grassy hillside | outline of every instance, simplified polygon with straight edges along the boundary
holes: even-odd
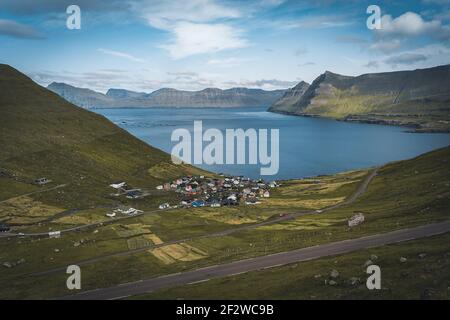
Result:
[[[367,74],[356,77],[344,76],[327,71],[316,79],[295,104],[287,104],[279,100],[269,111],[289,113],[300,115],[308,115],[330,117],[343,120],[400,125],[415,127],[419,131],[450,131],[450,65],[431,68],[411,71],[390,72],[386,73]]]
[[[117,180],[124,180],[136,187],[147,187],[152,188],[161,181],[166,180],[171,176],[197,172],[197,169],[186,166],[176,166],[171,163],[170,156],[144,143],[113,124],[104,117],[77,107],[64,100],[54,93],[36,84],[30,79],[8,65],[0,65],[0,166],[2,173],[0,177],[0,201],[12,196],[65,184],[64,188],[50,192],[34,195],[41,201],[63,208],[68,208],[98,205],[115,202],[108,197],[112,190],[107,185]],[[42,177],[50,178],[53,182],[44,187],[38,187],[31,184],[35,179]],[[156,168],[168,168],[163,179]]]
[[[165,289],[132,298],[133,299],[251,299],[255,300],[274,299],[278,300],[289,299],[305,299],[309,300],[330,299],[437,299],[446,300],[450,299],[450,293],[448,286],[450,279],[450,233],[431,238],[364,250],[332,257],[247,273],[169,289]],[[370,260],[381,268],[381,290],[368,290],[366,286],[367,274],[365,264]],[[338,271],[339,275],[335,279],[330,276],[332,270]],[[401,257],[407,258],[405,263],[400,262]]]
[[[269,111],[274,111],[282,113],[288,113],[295,112],[296,106],[308,88],[309,84],[303,81],[302,81],[292,88],[287,90],[282,97],[273,104],[269,109]]]
[[[310,179],[287,181],[259,206],[241,206],[237,208],[203,208],[154,213],[64,235],[59,239],[17,238],[0,242],[0,262],[16,262],[24,258],[26,262],[4,271],[0,276],[0,280],[9,284],[0,290],[0,298],[20,297],[39,298],[69,294],[65,288],[65,273],[59,272],[32,277],[30,273],[64,266],[95,257],[104,257],[83,266],[83,290],[112,286],[121,283],[200,268],[221,263],[347,239],[448,220],[450,200],[450,146],[409,160],[392,163],[382,167],[364,194],[351,204],[317,214],[309,214],[292,220],[240,231],[222,236],[207,236],[212,233],[258,222],[281,213],[294,212],[308,208],[322,208],[352,195],[368,171],[359,171]],[[347,297],[378,298],[418,297],[423,288],[430,286],[436,291],[435,298],[442,298],[441,286],[433,286],[435,282],[446,281],[444,275],[448,274],[448,261],[442,264],[442,255],[448,251],[448,236],[441,236],[432,241],[420,240],[412,244],[381,248],[274,269],[269,271],[210,281],[205,284],[161,291],[147,296],[152,298],[171,297],[185,297],[200,298],[217,283],[216,292],[224,297],[285,298],[343,298]],[[387,291],[371,296],[364,291],[363,284],[354,288],[347,285],[350,277],[362,277],[363,266],[373,253],[379,256],[388,288],[395,288],[403,272],[410,273],[405,279],[412,281],[398,287],[398,291]],[[202,256],[176,261],[162,260],[160,255],[150,249],[155,237],[164,242],[189,238],[182,246],[166,244],[161,251],[176,257],[176,252],[183,254],[187,246]],[[64,218],[42,226],[56,231],[84,221],[68,220]],[[347,219],[359,211],[366,217],[365,223],[353,228],[348,228]],[[335,267],[341,274],[337,286],[323,285],[327,275]],[[399,264],[400,256],[408,257],[408,264]],[[426,252],[428,258],[418,261],[418,254]],[[264,278],[259,290],[252,284]],[[88,213],[77,214],[74,218],[86,218]],[[128,251],[137,247],[143,248],[139,253]],[[423,269],[429,262],[433,273]],[[104,256],[118,252],[119,256]],[[318,273],[323,277],[316,279]],[[26,227],[23,232],[30,232]]]

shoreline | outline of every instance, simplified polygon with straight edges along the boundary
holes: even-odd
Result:
[[[435,133],[448,134],[450,133],[450,129],[445,129],[423,128],[419,123],[414,123],[406,124],[400,123],[394,120],[392,121],[380,119],[367,119],[349,118],[355,115],[349,115],[344,118],[336,118],[332,117],[313,114],[303,113],[299,114],[280,110],[278,111],[271,110],[267,110],[267,112],[286,115],[291,116],[295,116],[311,118],[317,118],[333,120],[342,122],[353,123],[371,124],[376,125],[380,125],[400,127],[409,128],[406,132],[411,133]],[[360,115],[363,116],[368,116],[366,115]]]

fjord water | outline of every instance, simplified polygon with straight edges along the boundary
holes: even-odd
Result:
[[[186,128],[193,134],[193,122],[202,119],[204,131],[209,128],[217,128],[225,134],[225,129],[279,129],[280,133],[279,172],[273,176],[262,176],[265,180],[278,179],[289,179],[335,173],[384,164],[391,161],[406,159],[450,144],[450,134],[438,134],[410,133],[406,128],[391,126],[349,123],[326,119],[310,118],[284,115],[266,112],[266,108],[146,108],[139,109],[123,108],[99,109],[95,110],[135,136],[153,146],[169,153],[176,143],[171,141],[172,131],[178,128]],[[212,171],[255,178],[260,177],[260,165],[197,165],[200,167]]]

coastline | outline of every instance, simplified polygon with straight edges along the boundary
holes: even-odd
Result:
[[[399,120],[388,120],[377,118],[369,118],[375,115],[348,115],[343,118],[338,118],[329,116],[325,116],[316,114],[300,113],[294,113],[285,111],[275,110],[270,110],[270,107],[266,112],[276,113],[291,116],[296,116],[312,118],[320,118],[352,123],[359,123],[379,125],[383,125],[401,127],[408,128],[411,130],[405,131],[411,133],[450,133],[450,127],[442,129],[431,127],[428,128],[416,122],[408,122],[404,123]]]

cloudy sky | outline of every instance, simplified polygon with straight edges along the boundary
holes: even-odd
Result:
[[[268,89],[287,88],[302,80],[310,82],[326,70],[347,75],[428,67],[450,63],[450,0],[369,1],[361,0],[317,0],[313,1],[263,0],[228,1],[224,0],[107,0],[39,0],[0,0],[0,62],[9,64],[28,74],[38,83],[46,85],[53,81],[63,82],[104,92],[110,87],[149,92],[164,87],[192,90],[214,87],[227,88],[239,86]],[[69,30],[66,26],[66,8],[73,3],[81,8],[81,30]],[[378,5],[381,9],[381,30],[368,30],[366,22],[369,16],[366,12],[368,5]]]

